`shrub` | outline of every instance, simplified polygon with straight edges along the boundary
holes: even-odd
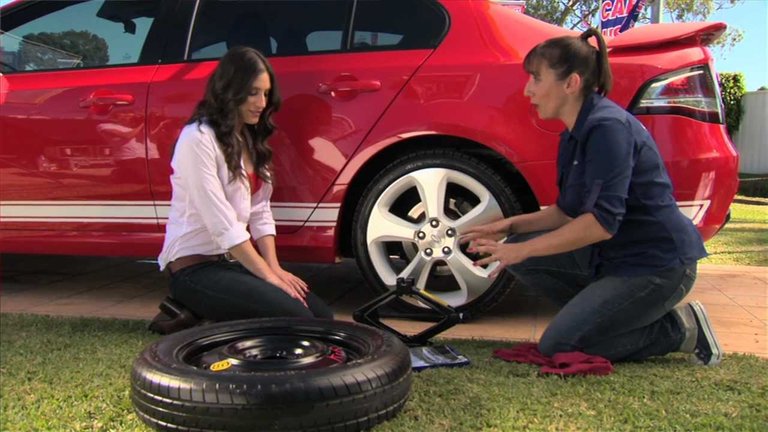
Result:
[[[738,129],[743,115],[741,101],[742,97],[745,92],[745,80],[742,73],[732,73],[724,72],[719,74],[721,96],[724,103],[726,114],[726,124],[728,132],[732,136]]]
[[[749,197],[768,198],[768,174],[763,175],[743,174],[739,174],[740,180],[738,194]]]

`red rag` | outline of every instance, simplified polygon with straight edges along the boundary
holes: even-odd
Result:
[[[614,370],[610,361],[602,357],[575,351],[555,354],[551,359],[540,352],[536,343],[526,343],[518,344],[510,348],[500,348],[493,351],[493,356],[508,361],[540,365],[540,372],[547,374],[570,375],[608,375]]]

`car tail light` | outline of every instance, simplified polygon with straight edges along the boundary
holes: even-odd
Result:
[[[641,114],[652,115],[657,114],[680,115],[711,123],[724,123],[724,111],[718,86],[708,67],[702,66],[678,70],[658,77],[645,84],[630,106],[630,111],[637,115]]]

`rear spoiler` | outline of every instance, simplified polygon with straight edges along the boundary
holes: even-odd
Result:
[[[620,50],[643,48],[653,48],[668,44],[686,44],[706,46],[718,39],[726,29],[727,25],[721,22],[700,22],[698,23],[670,23],[645,25],[633,28],[607,40],[607,48],[612,52]]]

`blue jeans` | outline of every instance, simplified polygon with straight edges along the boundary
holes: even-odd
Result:
[[[696,264],[659,270],[653,274],[640,276],[593,276],[589,265],[593,247],[589,246],[572,252],[549,256],[532,258],[506,268],[521,282],[540,293],[562,307],[543,334],[538,346],[542,353],[549,356],[561,352],[579,351],[604,357],[612,361],[635,361],[676,351],[681,347],[685,333],[670,310],[686,296],[692,287],[696,278]],[[543,233],[539,232],[511,236],[506,242],[513,243],[521,242]]]
[[[255,276],[237,262],[220,261],[198,264],[183,269],[171,275],[170,291],[173,297],[201,318],[219,321],[268,317],[300,317],[333,319],[333,311],[317,296],[310,291],[306,297],[308,308],[276,286]]]

